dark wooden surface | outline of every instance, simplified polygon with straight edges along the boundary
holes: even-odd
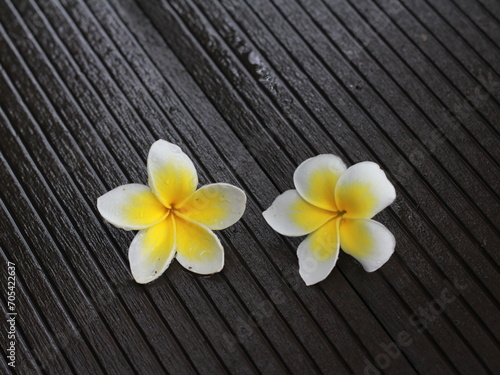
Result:
[[[162,374],[220,373],[373,374],[377,368],[388,374],[500,374],[499,249],[500,2],[496,0],[173,0],[0,0],[0,204],[2,276],[7,274],[7,261],[16,263],[17,355],[15,372],[22,374]],[[180,145],[196,164],[201,183],[228,182],[244,188],[250,201],[242,221],[219,234],[225,248],[226,264],[221,274],[201,278],[174,263],[160,279],[144,287],[132,281],[126,253],[134,234],[109,226],[96,211],[96,197],[123,183],[146,182],[145,160],[151,143],[160,137]],[[295,251],[300,239],[285,238],[272,231],[260,214],[278,194],[292,187],[292,172],[302,160],[320,153],[335,153],[349,164],[370,159],[380,164],[396,187],[398,200],[378,217],[398,239],[395,254],[382,269],[369,275],[349,256],[342,254],[332,274],[323,283],[307,288],[299,277]],[[9,373],[6,357],[6,318],[2,323],[1,373]],[[7,314],[7,279],[3,276],[1,310]]]

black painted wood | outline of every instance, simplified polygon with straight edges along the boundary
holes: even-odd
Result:
[[[493,0],[219,0],[0,0],[0,174],[1,268],[4,276],[9,261],[16,263],[17,354],[15,371],[8,366],[6,329],[2,328],[1,373],[40,374],[282,373],[375,374],[492,374],[500,372],[499,255],[500,6]],[[135,284],[130,275],[126,251],[134,235],[105,224],[94,205],[98,196],[123,183],[146,182],[145,160],[151,143],[160,137],[180,145],[194,160],[202,184],[225,181],[244,188],[250,200],[241,222],[219,233],[227,256],[223,272],[206,278],[192,274],[174,263],[160,279],[146,286]],[[292,187],[292,173],[301,160],[320,153],[335,153],[351,164],[368,159],[380,164],[396,187],[398,200],[378,217],[397,237],[396,253],[382,269],[369,275],[350,257],[342,254],[334,271],[323,283],[307,288],[300,279],[295,252],[300,239],[282,237],[270,229],[260,214],[278,194]],[[7,277],[2,278],[1,312],[7,314]]]

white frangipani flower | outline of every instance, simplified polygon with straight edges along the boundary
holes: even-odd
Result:
[[[149,186],[138,184],[129,184],[118,187],[98,198],[97,203],[98,210],[107,221],[119,228],[127,230],[139,230],[129,248],[129,258],[132,274],[138,283],[147,283],[156,279],[167,269],[175,256],[181,265],[193,272],[201,274],[210,274],[221,271],[224,264],[224,251],[219,239],[212,231],[226,228],[237,222],[243,214],[246,206],[246,195],[241,189],[229,184],[221,183],[206,185],[197,190],[198,178],[194,165],[187,155],[177,146],[164,140],[158,140],[151,147],[147,160],[148,182]]]
[[[378,165],[372,162],[362,162],[347,168],[340,158],[334,155],[326,154],[307,159],[294,172],[294,184],[297,190],[289,190],[278,196],[268,210],[263,213],[265,219],[274,230],[286,236],[299,236],[308,235],[298,248],[299,273],[307,285],[318,283],[327,277],[335,266],[341,248],[359,261],[366,271],[371,272],[381,267],[391,256],[395,247],[395,238],[385,226],[371,218],[392,203],[396,196],[394,188]]]

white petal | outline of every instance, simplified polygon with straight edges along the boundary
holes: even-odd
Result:
[[[393,253],[395,246],[395,239],[392,233],[383,225],[376,221],[368,219],[342,219],[340,226],[340,247],[347,253],[356,258],[367,272],[371,272],[376,270],[386,263]]]
[[[352,166],[345,171],[338,180],[335,192],[335,197],[337,206],[340,211],[346,211],[345,217],[358,218],[371,218],[392,203],[396,196],[394,187],[385,174],[376,163],[370,162],[362,162]]]
[[[97,199],[97,207],[101,215],[109,222],[117,227],[129,230],[140,230],[148,227],[163,220],[168,213],[167,208],[161,204],[148,186],[137,184],[129,184],[115,188]]]
[[[186,198],[195,191],[198,184],[198,177],[194,165],[190,159],[178,146],[163,140],[158,140],[152,145],[148,155],[148,177],[149,185],[153,192],[164,205],[171,207],[182,202]]]
[[[200,274],[212,274],[222,270],[224,263],[224,250],[217,236],[209,229],[201,224],[191,221],[187,218],[180,218],[177,213],[176,219],[177,233],[177,259],[182,266],[191,271]]]
[[[136,282],[143,284],[148,283],[156,279],[167,269],[175,255],[175,221],[173,215],[169,215],[165,220],[149,228],[139,231],[132,242],[129,249],[129,258],[132,274]]]
[[[334,212],[324,210],[309,203],[300,196],[296,190],[288,190],[277,197],[270,207],[263,213],[264,218],[273,229],[282,235],[291,236],[300,236],[308,234],[319,228],[322,225],[335,216]]]
[[[337,261],[339,253],[339,225],[341,218],[331,220],[315,231],[307,236],[305,240],[298,246],[299,272],[302,278],[308,286],[315,284],[325,279],[331,272]]]
[[[329,210],[337,211],[335,200],[335,186],[340,176],[346,169],[344,162],[337,156],[329,154],[324,154],[305,160],[296,170],[294,174],[294,184],[299,194],[308,202],[318,207]]]
[[[242,190],[232,185],[223,183],[217,183],[203,186],[187,198],[179,207],[180,212],[192,220],[200,223],[213,230],[219,230],[227,228],[237,222],[242,216],[245,210],[246,202],[246,195]]]

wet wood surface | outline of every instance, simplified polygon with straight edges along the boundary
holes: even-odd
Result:
[[[500,374],[499,238],[500,2],[489,0],[0,0],[0,199],[2,290],[2,373],[37,374],[256,374],[378,374]],[[202,183],[229,182],[247,191],[248,207],[241,222],[218,233],[225,249],[226,263],[221,273],[207,277],[195,275],[174,262],[161,278],[145,286],[133,282],[126,253],[134,234],[107,225],[96,210],[96,198],[120,184],[146,181],[146,158],[150,145],[159,137],[179,145],[194,161]],[[301,239],[281,237],[268,226],[261,214],[281,192],[293,188],[292,173],[304,159],[322,153],[334,153],[350,164],[367,160],[379,163],[396,187],[397,200],[376,217],[396,235],[396,253],[378,272],[366,273],[349,255],[341,254],[335,270],[325,281],[308,288],[299,277],[296,248]],[[16,368],[8,366],[8,263],[15,263]]]

